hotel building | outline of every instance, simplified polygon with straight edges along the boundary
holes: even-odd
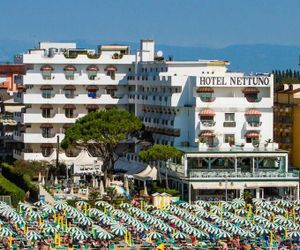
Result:
[[[15,158],[30,160],[52,160],[56,158],[57,141],[64,139],[64,131],[79,118],[90,111],[115,107],[133,112],[143,121],[147,130],[152,132],[155,143],[168,144],[177,147],[185,153],[181,164],[170,164],[170,185],[181,191],[182,199],[191,200],[204,196],[211,196],[212,189],[219,196],[230,190],[234,196],[243,195],[244,190],[249,189],[258,198],[275,191],[279,195],[291,194],[299,197],[298,178],[295,173],[288,173],[288,159],[286,151],[279,150],[277,144],[273,143],[273,76],[268,74],[247,76],[242,73],[227,71],[228,62],[216,60],[181,61],[165,60],[160,52],[155,53],[154,40],[142,40],[138,51],[131,53],[128,46],[114,45],[99,46],[98,51],[77,48],[75,43],[40,43],[38,49],[30,50],[20,58],[20,62],[26,65],[28,70],[22,81],[26,89],[21,99],[26,106],[26,112],[22,114],[22,124],[24,124],[24,133],[18,133],[18,139],[24,143],[24,148],[15,151]],[[73,162],[79,152],[60,152],[59,158]],[[124,159],[138,163],[138,156],[127,155]]]

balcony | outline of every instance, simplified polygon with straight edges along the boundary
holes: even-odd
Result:
[[[199,123],[199,129],[202,130],[215,130],[216,126],[216,122],[212,120],[201,120]]]
[[[262,122],[247,122],[245,123],[246,127],[246,130],[261,130],[261,128]]]
[[[64,114],[55,114],[53,117],[49,118],[45,118],[40,114],[36,114],[24,113],[23,116],[22,123],[49,123],[56,124],[71,123],[75,123],[76,119],[83,117],[86,114],[81,114],[75,113],[74,112],[73,117],[65,117],[67,116],[63,113]]]
[[[215,108],[224,107],[228,106],[229,103],[232,108],[241,108],[239,107],[251,108],[255,109],[256,108],[272,108],[273,106],[273,102],[271,97],[262,97],[260,102],[248,102],[246,98],[244,97],[217,97],[214,101],[209,103],[201,101],[200,97],[196,99],[197,105],[197,107],[205,107],[213,109]]]
[[[236,127],[236,122],[234,121],[227,121],[223,122],[223,127]]]
[[[25,133],[23,134],[22,135],[22,142],[27,143],[57,143],[57,136],[59,136],[59,141],[61,142],[64,138],[65,135],[61,133],[51,133],[47,134],[35,133]]]

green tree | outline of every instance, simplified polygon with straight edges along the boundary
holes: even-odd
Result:
[[[116,109],[111,109],[107,110],[103,110],[89,113],[85,116],[77,120],[73,126],[67,129],[64,139],[61,144],[62,148],[66,149],[74,147],[81,149],[85,149],[91,153],[95,157],[99,157],[103,162],[102,169],[104,173],[104,183],[106,183],[107,175],[113,171],[114,164],[118,158],[118,152],[125,152],[126,148],[126,140],[138,134],[141,129],[142,125],[141,121],[131,113]]]
[[[168,180],[168,171],[169,167],[168,166],[172,159],[178,159],[182,156],[182,152],[174,147],[167,145],[155,144],[146,150],[142,151],[139,153],[139,157],[143,160],[147,162],[154,161],[160,161],[164,162],[165,170],[165,181],[166,189],[169,189]],[[158,171],[160,176],[160,168]],[[160,181],[161,183],[161,179],[160,177]]]

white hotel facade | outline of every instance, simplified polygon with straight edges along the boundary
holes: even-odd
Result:
[[[191,200],[212,194],[222,196],[225,192],[234,195],[242,195],[247,188],[259,198],[275,189],[278,195],[290,194],[299,197],[299,186],[297,176],[288,172],[287,153],[278,149],[273,140],[273,76],[267,74],[246,76],[242,73],[227,71],[228,62],[215,60],[183,61],[164,60],[160,53],[155,53],[154,40],[142,40],[140,48],[137,52],[131,54],[128,46],[114,45],[99,46],[99,51],[78,49],[74,43],[40,43],[38,49],[33,49],[22,55],[20,62],[26,65],[28,70],[22,81],[26,89],[19,101],[26,105],[26,111],[21,115],[20,122],[24,127],[16,132],[14,138],[24,143],[24,149],[16,150],[13,156],[17,159],[50,161],[56,158],[57,140],[61,141],[64,137],[64,131],[79,118],[94,110],[115,107],[133,112],[142,119],[147,130],[151,131],[155,142],[176,146],[185,152],[183,159],[181,164],[170,164],[170,184],[181,191],[183,199]],[[59,158],[69,162],[76,161],[78,152],[59,152]],[[137,157],[126,157],[131,161],[138,161]]]

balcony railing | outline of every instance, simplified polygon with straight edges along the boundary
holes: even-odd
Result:
[[[216,122],[212,120],[201,120],[201,125],[202,125],[206,127],[211,127],[215,126]]]
[[[247,122],[247,125],[251,127],[260,127],[262,124],[262,122]]]
[[[227,121],[223,122],[223,127],[236,127],[236,122],[234,121]]]

